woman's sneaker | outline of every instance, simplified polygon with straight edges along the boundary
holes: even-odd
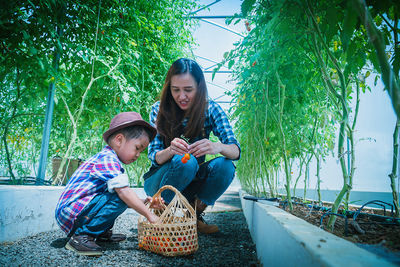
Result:
[[[65,247],[66,248],[72,251],[74,251],[80,255],[91,256],[101,256],[102,254],[102,250],[100,246],[95,243],[95,238],[91,236],[87,235],[73,235],[67,243]]]

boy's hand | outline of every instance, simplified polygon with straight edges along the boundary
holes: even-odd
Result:
[[[154,198],[154,199],[151,197],[147,197],[144,202],[145,204],[150,203],[150,204],[149,208],[154,209],[160,210],[165,208],[165,203],[162,197]]]
[[[147,218],[150,223],[156,223],[158,221],[159,217],[154,214],[151,214],[149,218]]]

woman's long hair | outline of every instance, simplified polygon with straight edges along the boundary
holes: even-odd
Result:
[[[169,146],[171,142],[175,137],[179,137],[183,134],[187,138],[192,139],[202,134],[205,118],[205,110],[207,103],[207,88],[203,72],[200,67],[195,61],[186,58],[182,58],[175,61],[171,66],[167,74],[161,94],[160,102],[160,106],[157,118],[156,124],[159,134],[163,137],[165,145]],[[188,73],[193,77],[197,84],[197,91],[190,108],[186,113],[176,104],[171,93],[171,78],[175,75],[185,74]],[[185,116],[189,119],[185,128],[183,128],[182,123]]]

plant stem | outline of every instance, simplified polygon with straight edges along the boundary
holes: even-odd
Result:
[[[296,179],[293,189],[293,194],[294,198],[296,196],[296,192],[297,184],[302,174],[302,171],[305,159],[302,155],[300,155],[299,164],[299,169],[300,167],[299,173]]]
[[[291,198],[291,192],[290,188],[291,180],[291,173],[289,165],[289,162],[287,154],[286,144],[285,133],[283,129],[282,121],[283,113],[283,109],[285,101],[285,86],[281,81],[281,80],[277,71],[275,73],[277,78],[280,98],[279,118],[279,122],[278,124],[281,136],[282,144],[282,153],[284,161],[284,166],[285,172],[286,182],[285,186],[286,190],[288,205],[291,212],[293,209]]]
[[[9,172],[10,176],[14,184],[16,182],[16,178],[13,172],[12,164],[11,161],[11,157],[8,149],[7,138],[9,127],[16,114],[18,101],[20,100],[22,94],[21,93],[20,74],[19,68],[17,66],[16,71],[17,71],[16,76],[16,84],[17,94],[12,106],[12,111],[11,115],[4,128],[3,136],[2,137],[4,144]]]
[[[383,39],[381,34],[375,25],[364,0],[353,0],[353,4],[361,20],[361,23],[364,25],[368,35],[370,43],[374,46],[381,70],[382,78],[383,81],[391,99],[394,109],[398,118],[400,115],[400,87],[398,81],[394,72],[388,60],[386,53],[386,45]]]
[[[395,207],[395,215],[398,219],[400,217],[399,208],[399,196],[398,192],[396,188],[396,181],[398,177],[397,173],[398,165],[399,145],[399,136],[400,120],[398,119],[397,119],[393,135],[393,152],[392,171],[390,175],[389,173],[390,181],[390,185],[392,190],[394,209]]]
[[[316,172],[317,180],[317,186],[318,200],[318,204],[321,205],[322,203],[321,194],[321,190],[320,186],[321,182],[320,175],[320,155],[318,154],[319,155],[315,155],[317,162],[317,174]]]
[[[304,202],[306,199],[307,185],[307,181],[309,178],[309,168],[310,162],[313,156],[312,153],[305,164],[306,166],[304,177],[304,183],[303,198]]]
[[[321,33],[317,22],[316,21],[310,5],[307,0],[308,7],[305,14],[309,17],[311,27],[313,30],[313,35],[312,33],[314,52],[320,66],[326,87],[335,97],[337,101],[341,104],[338,110],[341,114],[338,145],[338,155],[343,177],[343,185],[341,190],[334,202],[332,209],[332,213],[337,213],[339,207],[345,194],[351,189],[349,174],[347,171],[344,156],[344,148],[345,132],[348,125],[348,114],[349,114],[347,98],[347,87],[346,80],[340,67],[335,58],[330,51]],[[340,92],[337,92],[327,72],[325,63],[320,50],[317,44],[317,40],[316,36],[318,36],[321,43],[327,55],[327,61],[332,63],[339,76],[340,87]],[[329,216],[328,227],[332,230],[336,220],[336,216]]]

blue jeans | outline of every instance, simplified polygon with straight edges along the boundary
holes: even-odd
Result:
[[[120,199],[116,192],[112,193],[108,192],[105,192],[94,197],[86,206],[81,212],[76,219],[72,230],[68,236],[72,236],[75,232],[76,235],[88,235],[96,237],[100,235],[113,227],[116,218],[120,215],[127,209],[127,205]]]
[[[147,195],[152,196],[164,185],[171,185],[181,192],[186,197],[189,202],[192,202],[196,197],[204,203],[208,205],[213,205],[218,198],[224,193],[234,178],[235,170],[232,160],[223,157],[219,157],[203,163],[199,165],[195,157],[192,156],[185,164],[181,162],[182,156],[174,155],[172,159],[163,165],[154,173],[144,181],[144,189]],[[173,192],[169,190],[165,190],[162,194],[163,199],[169,204],[174,196]]]

